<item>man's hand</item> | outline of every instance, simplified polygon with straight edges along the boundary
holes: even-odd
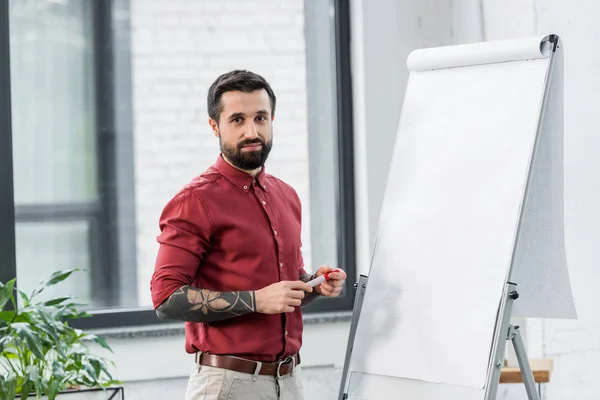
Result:
[[[315,278],[324,275],[325,273],[329,273],[329,280],[322,283],[314,288],[316,292],[323,296],[328,297],[337,297],[341,293],[345,280],[347,276],[345,272],[339,269],[337,272],[330,272],[335,269],[325,265],[320,267],[315,274]]]
[[[268,286],[260,290],[256,291],[256,304],[257,312],[268,314],[286,313],[290,313],[294,311],[296,307],[300,307],[306,292],[312,292],[312,288],[304,282],[300,281],[282,281]]]

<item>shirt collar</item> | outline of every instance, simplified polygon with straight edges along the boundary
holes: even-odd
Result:
[[[223,157],[220,153],[215,164],[216,169],[228,180],[235,185],[247,193],[255,178],[257,183],[263,190],[267,191],[267,182],[264,164],[259,173],[254,177],[246,172],[240,170],[230,165]]]

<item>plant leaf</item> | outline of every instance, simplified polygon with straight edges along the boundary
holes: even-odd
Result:
[[[66,319],[80,318],[85,317],[91,316],[85,312],[79,312],[76,307],[82,307],[87,306],[87,304],[79,303],[69,303],[67,304],[62,304],[54,314],[54,318],[61,319],[61,320]]]
[[[48,386],[47,394],[48,400],[53,400],[57,397],[58,393],[61,389],[61,384],[59,380],[52,380]]]
[[[108,350],[112,353],[114,353],[111,348],[107,343],[102,337],[97,336],[93,338],[93,341],[100,345],[102,347]]]
[[[58,333],[65,333],[69,328],[61,320],[56,318],[45,310],[39,308],[38,312],[39,319],[45,323],[50,326]]]
[[[45,359],[44,355],[42,351],[42,342],[39,337],[37,337],[32,329],[30,324],[23,322],[12,324],[12,328],[17,332],[18,336],[24,340],[29,348],[33,353],[36,356],[41,359]]]
[[[35,289],[30,297],[30,301],[37,295],[43,291],[46,287],[54,285],[66,279],[74,272],[80,269],[72,269],[70,270],[60,270],[55,272],[46,280],[41,282],[37,288]]]
[[[58,396],[58,392],[60,391],[61,385],[59,381],[53,380],[48,386],[48,390],[47,397],[48,395],[48,400],[52,400],[56,399],[56,396]]]
[[[8,331],[8,328],[2,328],[4,329],[0,329],[0,348],[3,347],[4,347],[12,342],[13,338],[11,335],[7,335],[6,336],[5,331]]]
[[[94,383],[98,383],[98,374],[93,366],[89,362],[85,361],[84,364],[84,368],[85,370],[93,381]]]
[[[16,350],[12,349],[10,349],[0,353],[0,357],[3,358],[5,358],[9,360],[12,359],[18,359],[18,354],[14,352]],[[12,351],[9,351],[10,350]]]
[[[92,317],[92,315],[85,311],[77,314],[72,318],[76,319]]]
[[[0,311],[0,322],[4,322],[7,324],[8,324],[12,321],[16,314],[16,311],[12,310],[8,311]]]
[[[52,364],[52,373],[57,380],[61,381],[64,379],[65,375],[65,371],[63,366],[59,361],[55,360],[54,360]]]
[[[35,388],[37,393],[40,393],[42,390],[42,380],[39,369],[37,365],[29,365],[26,369],[26,373],[29,381],[33,382]]]
[[[14,400],[16,396],[17,382],[16,376],[12,373],[6,378],[2,375],[0,375],[0,393],[3,394],[3,399],[10,400]]]
[[[63,322],[54,318],[46,310],[39,308],[41,309],[36,310],[35,317],[35,326],[44,326],[45,330],[50,334],[54,336],[61,334],[66,332],[67,328]]]
[[[54,306],[55,306],[67,300],[73,299],[72,298],[71,296],[67,296],[69,297],[57,298],[45,302],[44,301],[43,306],[49,306],[47,307]]]
[[[96,379],[98,379],[100,376],[102,372],[102,364],[99,359],[91,358],[90,359],[89,361],[94,370]]]
[[[0,308],[2,311],[10,299],[14,302],[13,288],[17,278],[13,278],[13,279],[4,284],[0,281]]]
[[[107,377],[109,382],[114,380],[113,379],[112,374],[111,374],[106,365],[106,364],[105,360],[99,360],[101,369],[105,374]],[[113,364],[114,366],[114,363]]]
[[[31,323],[31,319],[30,317],[29,310],[23,309],[22,309],[18,311],[13,320],[12,323],[16,323],[21,322]]]
[[[23,300],[23,305],[24,307],[28,307],[30,305],[30,301],[26,294],[26,293],[22,292],[24,291],[18,290],[18,292],[20,296]]]
[[[94,334],[84,334],[80,336],[80,340],[85,341],[92,341],[98,344],[105,349],[109,350],[112,353],[114,353],[111,348],[103,338],[98,336]]]
[[[21,400],[26,400],[29,396],[33,387],[33,383],[29,380],[26,380],[21,386]]]

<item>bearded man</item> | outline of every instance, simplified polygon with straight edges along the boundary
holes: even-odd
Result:
[[[186,338],[184,351],[194,355],[194,367],[187,385],[185,400],[246,399],[303,399],[300,360],[303,327],[302,307],[318,297],[335,297],[339,295],[346,277],[345,273],[324,265],[312,276],[305,271],[301,249],[301,202],[295,190],[290,185],[265,172],[265,163],[272,148],[276,97],[268,82],[261,76],[249,71],[235,70],[218,77],[210,87],[207,95],[208,123],[219,141],[221,151],[215,163],[179,191],[165,206],[159,220],[159,248],[150,287],[154,307],[159,318],[185,321]],[[325,274],[328,280],[313,288],[305,282]]]

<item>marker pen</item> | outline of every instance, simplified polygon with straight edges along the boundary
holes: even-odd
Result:
[[[338,269],[334,269],[334,270],[324,274],[306,283],[310,286],[313,287],[314,287],[330,279],[328,275],[334,272],[340,272],[340,270]]]

